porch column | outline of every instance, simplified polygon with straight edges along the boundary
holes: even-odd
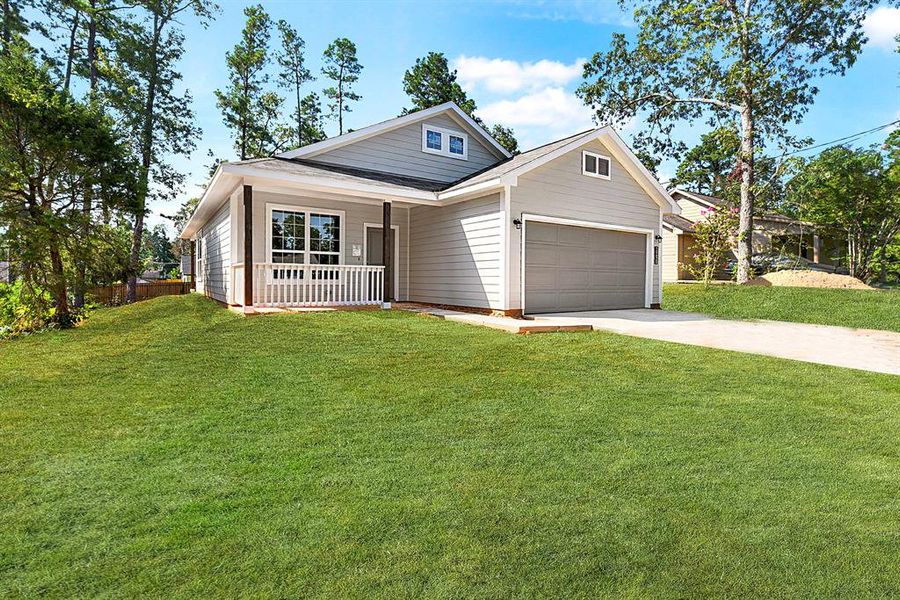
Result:
[[[196,248],[197,244],[196,240],[191,240],[190,244],[191,266],[190,264],[191,272],[189,278],[190,286],[193,290],[195,285],[196,279],[197,265]]]
[[[813,233],[813,263],[820,263],[821,245],[821,240],[817,233]]]
[[[253,306],[253,253],[252,200],[252,186],[248,185],[243,185],[244,226],[244,307],[245,311]]]
[[[383,291],[383,308],[389,308],[393,297],[393,273],[394,269],[393,260],[393,247],[391,243],[391,201],[383,201],[383,256],[384,268]]]

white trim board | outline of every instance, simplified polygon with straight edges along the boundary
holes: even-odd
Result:
[[[626,226],[543,215],[524,213],[521,215],[522,229],[520,249],[520,307],[523,314],[527,314],[525,290],[526,258],[526,236],[527,226],[529,221],[535,222],[618,231],[646,235],[645,264],[645,308],[650,308],[652,303],[653,281],[653,243],[656,232],[651,229]]]

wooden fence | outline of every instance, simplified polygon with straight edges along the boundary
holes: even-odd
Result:
[[[159,281],[158,282],[138,283],[136,287],[136,301],[169,295],[178,295],[190,293],[194,286],[194,281]],[[89,293],[97,303],[108,305],[116,305],[125,303],[126,283],[94,288]]]

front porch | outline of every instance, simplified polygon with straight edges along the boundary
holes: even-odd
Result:
[[[328,266],[297,263],[265,263],[251,265],[252,276],[250,281],[245,283],[245,273],[244,262],[232,266],[235,289],[246,289],[246,283],[251,287],[251,296],[244,304],[244,308],[305,308],[371,306],[390,306],[391,292],[385,288],[386,267],[373,265],[338,265]]]
[[[375,307],[389,308],[392,301],[403,297],[400,274],[406,267],[407,206],[397,208],[394,201],[299,190],[275,189],[251,184],[245,181],[232,196],[232,229],[235,249],[232,256],[243,259],[230,265],[230,305],[242,307],[243,313],[267,312],[271,309],[306,309]]]

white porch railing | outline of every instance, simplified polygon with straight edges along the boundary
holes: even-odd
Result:
[[[377,305],[383,303],[384,266],[318,265],[275,263],[253,264],[253,305],[264,307],[297,307]],[[238,268],[234,280],[236,285],[240,281],[241,287],[235,286],[240,295],[243,288],[243,265],[234,265]]]

